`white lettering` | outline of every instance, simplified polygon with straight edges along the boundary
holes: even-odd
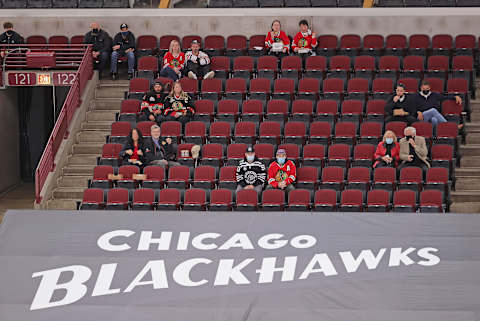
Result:
[[[385,248],[381,248],[378,253],[376,257],[371,250],[363,250],[355,259],[350,251],[344,252],[338,252],[341,257],[348,273],[356,272],[363,260],[364,261],[368,269],[375,269],[378,265],[384,254],[386,250]]]
[[[209,244],[206,244],[202,242],[206,239],[215,239],[221,236],[221,234],[215,233],[204,233],[197,236],[192,239],[192,246],[200,250],[209,250],[216,249],[217,245],[213,243]]]
[[[418,249],[417,255],[425,259],[426,259],[426,261],[422,260],[416,263],[423,266],[432,266],[437,264],[440,262],[440,258],[438,256],[431,253],[429,252],[438,252],[438,249],[430,247],[426,247],[428,248],[423,248],[419,250]]]
[[[411,253],[416,249],[411,247],[402,252],[402,248],[391,248],[390,255],[389,266],[391,267],[396,266],[400,266],[401,262],[402,263],[408,266],[415,263],[415,262],[407,256]]]
[[[209,264],[213,261],[203,258],[197,258],[195,259],[191,259],[183,262],[176,267],[173,273],[173,278],[175,282],[181,285],[188,287],[199,286],[209,282],[204,279],[196,282],[192,281],[190,277],[190,272],[195,265],[200,264]]]
[[[310,274],[322,272],[326,276],[330,276],[338,274],[335,268],[328,255],[324,253],[316,254],[309,263],[299,278],[300,279],[304,279],[308,278]],[[314,268],[318,264],[320,268]]]
[[[171,231],[165,232],[161,232],[161,234],[160,238],[152,238],[153,231],[142,231],[141,233],[139,242],[138,247],[138,251],[147,251],[150,249],[150,245],[153,244],[158,244],[158,250],[169,250],[172,236],[173,233]]]
[[[149,284],[153,285],[153,289],[168,288],[168,284],[165,266],[164,260],[153,260],[155,261],[150,261],[146,264],[142,270],[135,278],[127,287],[124,292],[130,292],[136,287],[140,285],[149,285]],[[143,281],[141,280],[150,272],[152,277],[151,280]]]
[[[106,251],[110,251],[114,252],[119,251],[125,251],[131,248],[128,244],[124,243],[119,245],[115,245],[111,243],[110,242],[112,238],[121,236],[125,237],[129,237],[136,233],[135,232],[130,230],[116,230],[103,234],[97,241],[97,245],[102,249]]]
[[[120,288],[114,289],[110,289],[117,266],[117,263],[113,263],[111,264],[102,264],[100,271],[98,275],[96,283],[91,296],[99,296],[120,293]]]
[[[252,258],[248,258],[243,261],[239,264],[233,267],[234,261],[233,259],[223,259],[219,261],[219,263],[214,284],[214,286],[227,285],[229,284],[230,279],[236,284],[250,284],[250,282],[244,275],[241,271],[244,268],[249,264],[255,260]]]
[[[290,243],[292,246],[292,247],[300,249],[308,248],[313,247],[316,243],[316,238],[312,236],[308,235],[300,235],[293,238]]]
[[[221,246],[217,249],[222,250],[227,250],[231,248],[235,248],[238,247],[244,249],[254,249],[253,245],[247,235],[248,234],[242,233],[236,233]]]
[[[276,261],[276,257],[265,258],[262,260],[262,264],[260,269],[255,270],[259,275],[258,283],[269,283],[273,282],[274,272],[282,272],[281,282],[288,281],[292,281],[294,278],[295,270],[296,266],[297,258],[296,256],[291,256],[289,257],[285,257],[284,262],[284,266],[276,268],[275,265]]]
[[[285,236],[282,234],[278,234],[272,233],[274,234],[268,234],[263,236],[258,240],[258,244],[261,248],[268,249],[278,249],[283,247],[289,242],[286,240],[277,240]],[[269,241],[273,240],[273,242]]]
[[[179,234],[179,238],[177,246],[177,250],[187,250],[190,236],[190,232],[180,232]]]

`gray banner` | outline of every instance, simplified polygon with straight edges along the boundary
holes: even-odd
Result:
[[[0,321],[106,320],[127,321],[190,320],[203,321],[252,320],[400,321],[411,320],[460,321],[480,320],[480,215],[443,215],[347,213],[343,214],[253,213],[126,212],[8,211],[0,228]]]

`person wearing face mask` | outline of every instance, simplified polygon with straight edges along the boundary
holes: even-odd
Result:
[[[400,147],[400,159],[402,162],[398,168],[399,172],[402,168],[410,166],[414,166],[422,168],[424,172],[430,167],[430,165],[427,159],[428,151],[426,146],[426,142],[424,137],[418,136],[416,134],[416,129],[413,127],[407,127],[404,131],[405,137],[401,139],[399,143]]]
[[[210,71],[210,59],[208,55],[204,52],[200,50],[200,44],[197,40],[193,40],[191,44],[191,49],[186,52],[185,56],[186,66],[184,69],[184,74],[190,78],[195,79],[201,78],[202,79],[208,79],[213,78],[215,74],[214,71]]]
[[[299,23],[300,30],[295,36],[292,43],[292,48],[294,52],[303,56],[312,54],[314,49],[317,45],[317,40],[315,32],[310,29],[307,21],[302,19]]]
[[[278,189],[290,191],[296,188],[293,185],[296,180],[296,166],[292,161],[287,159],[286,151],[283,149],[279,149],[276,154],[276,160],[271,163],[268,170],[268,184],[267,189]]]
[[[138,116],[138,121],[153,121],[159,124],[163,121],[163,117],[165,94],[163,90],[163,85],[160,81],[155,81],[150,92],[146,93],[146,94],[143,98],[141,105],[141,110]]]
[[[396,121],[401,121],[405,122],[409,125],[416,121],[416,111],[412,97],[405,93],[405,88],[403,84],[398,84],[396,88],[396,94],[391,97],[387,102],[385,109],[386,114],[385,118],[385,122]]]
[[[112,43],[111,39],[107,32],[101,29],[98,22],[92,22],[90,26],[91,30],[87,33],[85,35],[83,43],[86,44],[92,44],[92,53],[94,64],[98,63],[98,67],[99,77],[101,80],[103,71],[107,63],[111,49],[112,49],[111,43]]]
[[[398,144],[396,136],[394,132],[389,130],[384,133],[383,140],[377,146],[374,156],[375,163],[373,164],[373,168],[386,167],[395,167],[398,165],[400,148],[399,144]]]
[[[135,38],[133,33],[128,30],[128,24],[122,23],[120,27],[121,32],[117,33],[114,38],[113,43],[111,58],[111,71],[112,79],[115,80],[117,79],[117,75],[118,59],[122,57],[126,56],[128,61],[128,79],[133,78],[134,69],[135,65]]]
[[[461,97],[457,95],[453,96],[446,96],[442,94],[430,91],[430,85],[428,81],[424,80],[421,85],[420,90],[416,95],[414,95],[415,106],[417,110],[417,120],[422,121],[431,122],[434,127],[435,127],[440,123],[447,121],[441,113],[441,105],[444,100],[451,99],[455,99],[457,104],[460,105],[463,103]]]
[[[252,189],[256,190],[258,194],[261,193],[266,180],[266,167],[255,155],[254,149],[252,147],[248,147],[245,153],[245,158],[238,163],[236,174],[237,188],[236,190],[237,192],[243,189]]]
[[[273,20],[271,27],[271,31],[267,33],[265,40],[265,45],[270,55],[284,56],[288,55],[289,51],[290,41],[287,35],[281,28],[281,24],[279,20]]]
[[[180,163],[176,162],[177,146],[174,142],[171,137],[167,137],[163,139],[160,136],[160,127],[157,125],[151,125],[151,136],[144,140],[145,160],[147,165],[173,166],[180,166]]]
[[[4,31],[5,32],[0,35],[0,44],[8,45],[17,44],[21,44],[23,43],[23,39],[18,33],[13,30],[13,24],[10,22],[5,22],[3,25]],[[2,48],[0,51],[0,56],[3,58],[7,54],[8,50],[8,48]]]

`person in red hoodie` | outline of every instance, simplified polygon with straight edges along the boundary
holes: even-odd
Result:
[[[375,152],[374,157],[375,162],[373,166],[374,168],[387,167],[396,167],[399,161],[400,147],[395,134],[393,131],[387,130],[384,135],[382,140],[378,145]]]
[[[302,19],[299,23],[300,30],[295,36],[292,44],[292,48],[294,52],[303,56],[312,54],[314,49],[317,45],[317,40],[315,32],[310,29],[307,21]]]
[[[163,58],[163,67],[160,72],[160,76],[163,77],[170,78],[174,81],[178,80],[182,75],[182,71],[184,67],[185,61],[185,54],[181,51],[180,44],[177,40],[172,40],[169,47],[169,51],[165,55]]]
[[[278,149],[276,156],[276,160],[272,162],[269,166],[268,173],[268,184],[266,189],[278,189],[290,191],[295,189],[294,184],[296,180],[296,166],[292,161],[287,159],[286,151],[283,149]]]
[[[288,55],[289,51],[290,42],[289,38],[285,32],[281,30],[281,25],[279,20],[273,20],[271,27],[271,31],[267,33],[265,40],[265,46],[269,54],[273,55],[282,56]]]

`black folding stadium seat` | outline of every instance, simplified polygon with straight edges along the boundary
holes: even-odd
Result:
[[[215,8],[221,8],[232,7],[233,1],[229,0],[209,0],[208,3],[208,7]]]
[[[103,0],[79,0],[78,5],[79,8],[102,8],[103,6]]]
[[[310,0],[285,0],[285,7],[310,7],[311,5],[311,4]]]
[[[480,0],[457,0],[456,5],[458,7],[479,7],[480,5]]]
[[[284,5],[284,0],[259,0],[259,3],[260,7],[283,7]]]
[[[429,7],[430,5],[430,1],[428,0],[404,0],[405,6],[408,7]]]
[[[233,3],[233,7],[240,8],[251,8],[258,7],[259,5],[258,0],[234,0]]]
[[[26,8],[27,6],[27,0],[4,0],[3,3],[3,8]]]
[[[50,0],[28,0],[28,8],[51,8],[52,6],[52,1]]]
[[[379,0],[377,6],[380,7],[403,7],[404,5],[404,4],[403,0]]]
[[[338,7],[362,7],[363,5],[363,0],[338,0]]]
[[[106,8],[128,8],[129,6],[129,0],[104,0],[103,7]]]
[[[337,7],[337,0],[311,0],[312,7]]]
[[[52,8],[76,8],[78,4],[78,0],[51,0],[52,4]]]
[[[454,7],[455,5],[455,0],[431,0],[431,7]]]

